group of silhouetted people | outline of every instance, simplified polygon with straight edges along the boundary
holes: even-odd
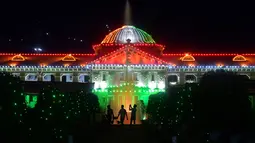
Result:
[[[115,119],[118,119],[120,116],[120,121],[119,119],[118,124],[124,125],[124,123],[125,117],[128,121],[128,117],[126,109],[124,109],[124,105],[121,105],[121,109],[120,109],[117,117],[114,116],[113,109],[112,110],[109,104],[107,107],[107,111],[106,116],[109,124],[113,124]],[[133,108],[132,105],[129,105],[129,109],[131,112],[131,117],[130,124],[131,126],[133,122],[134,125],[136,122],[136,116],[137,106],[138,105],[134,104]]]

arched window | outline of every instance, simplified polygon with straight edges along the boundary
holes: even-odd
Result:
[[[195,75],[189,74],[187,75],[185,75],[185,79],[186,83],[193,83],[197,81],[197,77]]]
[[[67,55],[61,60],[64,61],[76,61],[76,58],[74,57],[70,54],[68,55]]]
[[[25,61],[25,58],[20,54],[18,55],[16,55],[12,57],[12,61]]]
[[[195,61],[195,58],[192,56],[188,54],[185,55],[185,56],[180,59],[185,62],[187,61],[190,62],[191,61]]]
[[[248,60],[243,56],[241,55],[238,55],[234,57],[233,60],[234,61],[239,62],[243,62]]]

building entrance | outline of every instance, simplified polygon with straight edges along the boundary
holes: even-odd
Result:
[[[114,114],[117,118],[120,109],[123,104],[125,109],[127,112],[129,120],[131,117],[131,110],[130,112],[129,107],[131,104],[133,108],[134,104],[138,105],[137,106],[136,117],[136,123],[139,124],[141,120],[145,120],[146,118],[146,106],[148,103],[149,96],[152,94],[158,93],[160,91],[158,90],[152,90],[148,87],[140,86],[138,84],[130,82],[126,82],[128,83],[124,83],[117,86],[110,86],[107,88],[99,90],[94,90],[94,92],[99,98],[100,106],[103,111],[107,108],[107,105],[110,105],[114,112]],[[124,122],[127,124],[131,123],[130,122],[130,120]]]
[[[121,105],[124,105],[124,109],[127,111],[128,119],[127,121],[126,118],[124,124],[128,124],[130,123],[131,115],[131,111],[129,109],[130,104],[133,107],[135,103],[137,105],[136,120],[136,124],[140,124],[140,109],[139,105],[140,105],[139,97],[135,95],[128,93],[123,92],[125,93],[120,93],[112,96],[114,97],[108,102],[112,109],[113,109],[114,113],[114,114],[117,118],[120,108],[121,110]],[[116,119],[115,122],[116,125],[118,120],[119,122],[119,119]]]

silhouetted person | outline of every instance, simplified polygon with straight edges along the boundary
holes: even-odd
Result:
[[[124,109],[124,105],[121,105],[121,109],[120,109],[117,119],[120,115],[120,124],[123,125],[124,124],[125,116],[128,121],[128,118],[126,110]]]
[[[134,125],[136,121],[136,114],[137,108],[136,110],[137,106],[135,103],[132,109],[132,107],[130,104],[129,109],[131,112],[131,116],[130,125],[132,125],[132,121]]]
[[[107,119],[109,124],[113,124],[114,119],[114,115],[113,111],[110,106],[109,104],[107,107],[107,115],[106,113]]]

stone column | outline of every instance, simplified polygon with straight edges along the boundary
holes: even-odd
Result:
[[[25,72],[21,72],[20,75],[20,79],[23,81],[25,81],[25,76],[26,76]]]
[[[73,75],[73,82],[79,82],[78,77],[79,79],[79,77],[78,73],[73,73],[72,77]]]
[[[185,73],[183,72],[182,71],[179,75],[179,81],[180,79],[179,84],[185,84]]]
[[[60,79],[61,77],[59,72],[58,71],[55,75],[55,81],[60,82],[61,80]]]

